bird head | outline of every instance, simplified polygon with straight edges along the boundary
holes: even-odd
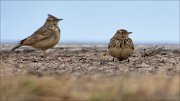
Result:
[[[132,33],[133,32],[128,32],[128,31],[124,29],[120,29],[119,31],[118,29],[115,35],[119,38],[128,38],[128,35]]]
[[[48,14],[48,18],[46,20],[46,24],[50,25],[51,26],[57,26],[59,21],[63,20],[64,19],[60,19],[52,15]]]

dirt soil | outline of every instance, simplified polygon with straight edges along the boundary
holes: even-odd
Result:
[[[83,78],[82,80],[85,80],[84,83],[88,81],[84,77],[100,79],[104,82],[108,81],[109,83],[114,82],[113,80],[120,77],[127,79],[130,77],[132,79],[144,77],[148,77],[155,75],[160,75],[163,77],[173,78],[176,77],[176,82],[179,78],[180,70],[180,49],[178,45],[160,45],[156,46],[150,45],[136,45],[135,50],[133,56],[129,58],[131,62],[125,61],[117,61],[119,60],[112,61],[113,58],[108,54],[107,47],[106,45],[58,45],[53,48],[48,50],[46,54],[39,50],[36,50],[30,47],[22,47],[13,52],[9,50],[15,45],[3,44],[0,50],[0,73],[1,81],[7,78],[12,79],[21,76],[28,76],[26,77],[32,76],[36,78],[47,77],[56,77],[60,78],[66,76],[66,79],[76,77],[77,80]],[[82,97],[76,98],[77,101],[81,99],[97,101],[106,100],[103,96],[102,98],[98,96]],[[180,99],[179,97],[177,97],[180,91],[176,90],[174,95],[173,94],[163,98],[163,96],[161,100],[166,100],[166,98],[178,100]],[[4,100],[11,99],[6,96],[8,91],[2,91],[2,96],[1,96]],[[108,100],[120,100],[120,98],[114,95]],[[173,84],[177,90],[179,88],[179,80],[177,84]],[[69,95],[66,100],[71,100],[76,99]],[[133,99],[137,100],[136,93],[132,93],[134,94]],[[125,99],[130,97],[125,97],[121,94]],[[145,82],[149,80],[146,78]],[[149,97],[144,97],[140,96],[143,98],[147,98]],[[81,91],[78,92],[82,95]],[[90,93],[85,95],[91,95]],[[3,85],[7,88],[8,86]],[[91,82],[96,82],[95,80]]]
[[[107,47],[106,47],[102,45],[97,46],[89,45],[61,45],[54,48],[48,50],[47,54],[44,54],[42,51],[38,50],[33,50],[32,48],[26,47],[21,48],[15,51],[9,51],[9,49],[13,46],[3,45],[2,45],[0,50],[1,66],[2,71],[1,76],[6,75],[13,75],[18,74],[22,72],[46,73],[55,74],[60,74],[81,75],[94,74],[98,73],[102,73],[106,75],[112,75],[130,72],[146,73],[159,74],[175,74],[179,73],[179,69],[180,51],[177,46],[165,46],[159,46],[156,48],[163,48],[157,53],[149,55],[151,56],[141,57],[144,53],[144,49],[146,49],[145,52],[151,49],[155,48],[155,46],[137,46],[132,57],[130,57],[130,62],[124,61],[119,62],[118,60],[112,61],[113,58],[109,55],[107,51]],[[4,72],[7,71],[9,72]]]

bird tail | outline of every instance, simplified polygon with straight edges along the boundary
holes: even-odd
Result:
[[[22,45],[20,44],[11,49],[12,51],[20,47]]]
[[[20,44],[11,49],[12,51],[22,46],[24,41],[27,39],[23,39],[25,40],[22,40],[18,43]]]

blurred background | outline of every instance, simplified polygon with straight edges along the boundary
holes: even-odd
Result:
[[[133,32],[130,36],[133,40],[135,44],[179,44],[179,27],[180,29],[179,20],[179,1],[1,1],[1,43],[12,43],[16,44],[19,41],[27,37],[37,30],[37,29],[43,25],[47,17],[47,14],[51,14],[59,18],[63,18],[64,20],[58,24],[61,30],[61,38],[60,43],[68,43],[73,44],[80,43],[84,44],[91,43],[96,43],[107,44],[112,36],[115,34],[116,30],[121,29],[126,29],[129,31]]]

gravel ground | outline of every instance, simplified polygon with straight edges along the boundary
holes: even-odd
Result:
[[[14,45],[2,44],[0,51],[0,94],[0,100],[3,101],[83,101],[151,101],[179,101],[180,97],[180,81],[179,77],[180,73],[180,50],[178,45],[160,45],[156,46],[150,45],[136,45],[134,53],[132,57],[130,57],[130,62],[126,61],[117,61],[119,60],[112,61],[113,58],[108,54],[107,47],[106,45],[58,45],[54,48],[47,51],[47,54],[45,54],[41,51],[28,47],[22,47],[14,51],[9,51]]]
[[[178,45],[164,45],[166,46],[161,45],[157,46],[149,45],[148,46],[142,45],[136,45],[134,53],[132,57],[130,57],[130,62],[126,61],[121,61],[116,60],[114,63],[112,60],[113,58],[108,54],[107,47],[104,45],[59,45],[52,49],[49,49],[46,54],[39,50],[34,49],[29,47],[22,47],[14,51],[9,51],[14,45],[7,45],[3,44],[5,45],[1,45],[0,55],[1,63],[1,71],[0,76],[9,75],[16,75],[21,73],[25,73],[41,75],[46,74],[66,74],[82,76],[83,75],[92,75],[97,74],[112,75],[130,73],[140,73],[157,74],[161,74],[174,75],[180,73],[180,51]]]

